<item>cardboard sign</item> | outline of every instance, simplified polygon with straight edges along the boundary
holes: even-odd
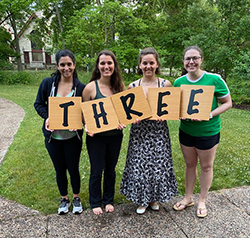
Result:
[[[115,129],[118,127],[119,122],[114,108],[110,97],[106,98],[103,98],[89,101],[81,103],[81,108],[83,113],[86,126],[88,131],[90,132],[97,133],[110,130]]]
[[[58,130],[65,129],[82,129],[82,118],[81,105],[80,107],[81,101],[81,97],[49,97],[48,101],[49,109],[49,128],[52,129],[60,129]]]
[[[121,124],[127,125],[133,123],[136,118],[137,118],[141,120],[146,119],[152,116],[152,113],[149,105],[143,91],[142,86],[139,86],[116,94],[112,96],[111,97],[112,102],[118,117]]]
[[[181,85],[181,106],[180,117],[191,119],[195,118],[203,120],[209,120],[211,109],[214,91],[214,86],[189,85],[188,85]]]
[[[181,89],[176,87],[177,88],[171,87],[164,87],[162,88],[149,88],[147,97],[152,113],[152,117],[149,119],[156,120],[158,116],[164,120],[179,120],[180,103],[180,99]]]

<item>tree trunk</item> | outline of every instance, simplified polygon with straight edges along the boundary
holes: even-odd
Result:
[[[107,45],[108,39],[108,32],[106,20],[105,21],[105,40],[104,44]]]
[[[170,66],[169,73],[170,78],[172,75],[172,66]]]
[[[21,59],[21,53],[20,48],[18,35],[17,30],[14,14],[10,14],[11,17],[10,18],[11,25],[13,29],[14,33],[15,50],[17,54],[17,61],[18,71],[22,71],[23,69]]]
[[[65,40],[63,34],[63,28],[61,20],[60,12],[59,11],[58,5],[56,2],[55,7],[57,16],[60,29],[61,33],[63,47],[65,50]]]

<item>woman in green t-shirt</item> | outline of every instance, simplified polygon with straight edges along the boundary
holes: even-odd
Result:
[[[232,103],[229,90],[225,82],[220,75],[210,73],[200,69],[204,58],[202,50],[197,46],[190,46],[184,50],[183,63],[187,73],[174,81],[173,87],[179,87],[183,84],[188,85],[204,85],[215,86],[212,107],[209,121],[203,121],[199,119],[191,119],[180,118],[181,120],[179,132],[179,139],[182,152],[186,163],[185,188],[186,193],[184,199],[173,206],[175,210],[179,211],[194,205],[192,195],[197,176],[197,165],[199,160],[201,166],[200,185],[200,194],[197,209],[197,217],[207,217],[206,198],[212,182],[213,176],[213,165],[217,148],[220,138],[220,119],[219,115],[232,107]],[[217,104],[219,100],[220,105]]]

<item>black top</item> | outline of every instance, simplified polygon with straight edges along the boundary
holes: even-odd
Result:
[[[45,122],[48,117],[48,99],[50,96],[52,97],[56,96],[58,87],[59,79],[60,81],[60,76],[53,76],[51,77],[45,78],[41,83],[39,87],[36,99],[34,105],[35,109],[39,115],[40,116],[44,119],[43,128],[42,128],[45,138],[49,139],[51,134],[51,132],[45,129]],[[81,96],[82,98],[82,92],[85,86],[85,85],[78,80],[78,78],[73,78],[73,83],[72,90],[74,90],[74,96]],[[78,130],[78,134],[81,138],[83,131],[82,130]]]

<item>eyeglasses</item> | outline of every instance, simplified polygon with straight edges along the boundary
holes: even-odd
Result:
[[[193,62],[197,63],[200,58],[203,58],[201,57],[195,56],[193,57],[188,57],[184,58],[185,63],[186,62],[191,62],[189,61],[193,60]]]

